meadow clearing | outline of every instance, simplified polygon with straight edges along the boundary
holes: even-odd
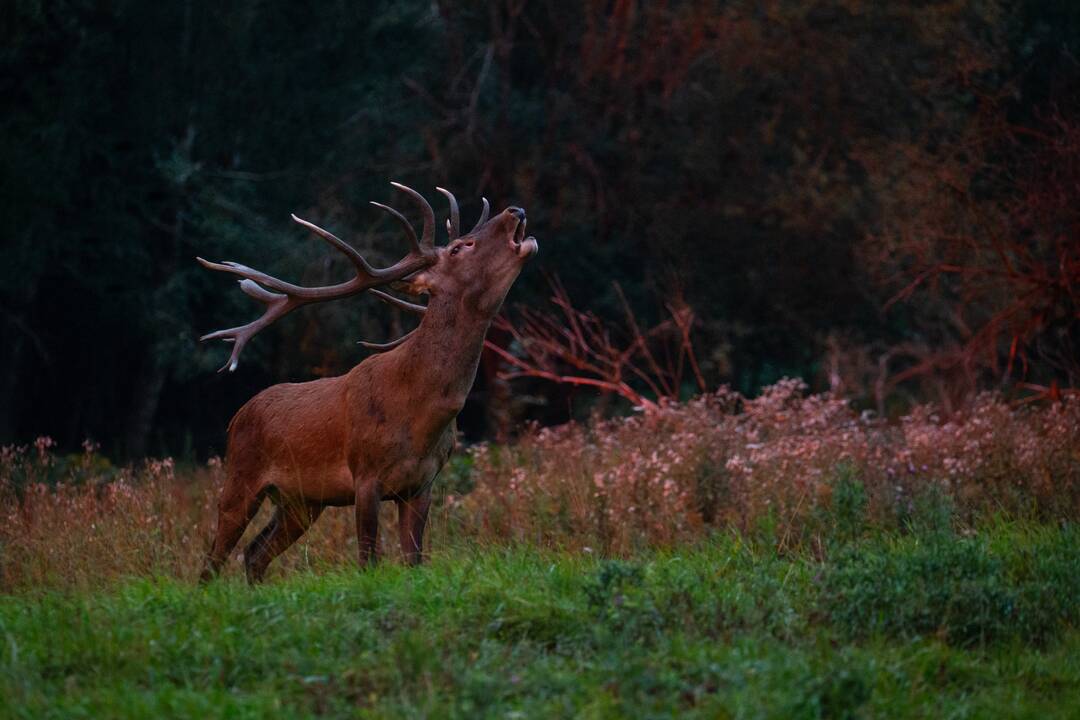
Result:
[[[412,571],[397,563],[391,513],[384,528],[385,561],[373,571],[358,572],[351,512],[330,510],[304,539],[272,566],[268,584],[248,588],[234,560],[223,578],[200,588],[194,580],[209,539],[222,463],[178,463],[166,458],[115,468],[88,443],[83,454],[57,455],[47,439],[0,454],[0,714],[15,717],[255,717],[264,716],[471,717],[1076,717],[1080,709],[1080,542],[1080,401],[1024,406],[987,394],[950,418],[919,406],[897,422],[883,422],[829,395],[809,395],[798,381],[782,381],[752,400],[724,390],[646,415],[530,430],[511,445],[477,445],[459,453],[440,480],[427,566]]]

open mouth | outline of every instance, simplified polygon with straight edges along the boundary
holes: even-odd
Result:
[[[512,241],[515,248],[519,247],[522,243],[524,239],[524,235],[527,223],[526,218],[521,218],[518,223]]]
[[[534,236],[525,237],[525,232],[527,223],[527,219],[521,219],[518,224],[511,242],[511,244],[517,255],[522,258],[530,256],[538,252],[538,243]]]

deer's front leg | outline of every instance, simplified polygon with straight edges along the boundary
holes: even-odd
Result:
[[[355,513],[359,555],[359,562],[362,567],[371,567],[377,560],[377,551],[379,524],[379,504],[381,500],[381,492],[378,482],[367,479],[360,479],[356,484]]]
[[[429,490],[407,500],[398,500],[399,532],[402,552],[406,562],[411,565],[419,565],[422,561],[423,536],[431,501],[431,494]]]

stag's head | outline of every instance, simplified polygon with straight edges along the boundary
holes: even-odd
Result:
[[[447,224],[449,244],[436,248],[437,258],[434,264],[407,278],[399,287],[409,293],[430,295],[434,299],[450,299],[460,304],[465,310],[489,317],[497,312],[505,296],[527,260],[539,250],[535,237],[525,235],[527,222],[525,210],[512,205],[489,220],[486,198],[480,220],[473,229],[463,236],[458,229],[459,216],[456,202],[451,192],[438,188],[450,201],[451,212]]]

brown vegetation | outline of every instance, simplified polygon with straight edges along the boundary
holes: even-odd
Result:
[[[685,376],[692,376],[697,392],[706,392],[707,386],[696,358],[691,337],[695,316],[679,292],[665,304],[669,318],[642,331],[618,283],[613,284],[624,313],[623,327],[618,327],[595,314],[575,307],[562,283],[556,278],[550,281],[553,294],[551,300],[557,312],[544,312],[522,306],[517,308],[515,320],[504,314],[495,318],[494,327],[512,342],[508,349],[488,339],[484,345],[507,366],[498,376],[505,381],[523,378],[535,378],[563,385],[588,388],[621,396],[636,408],[651,412],[659,409],[658,402],[679,400],[684,387]]]
[[[1017,406],[987,394],[946,420],[932,406],[919,406],[898,423],[887,423],[853,410],[848,402],[828,395],[809,395],[799,381],[782,381],[751,400],[724,389],[684,404],[667,404],[654,414],[532,430],[512,446],[475,445],[437,482],[432,531],[440,547],[467,540],[470,545],[520,543],[612,554],[694,540],[732,528],[769,533],[779,549],[798,546],[821,550],[820,518],[836,501],[836,493],[858,489],[857,521],[901,528],[929,496],[952,503],[958,520],[972,525],[993,513],[1051,520],[1075,518],[1080,510],[1080,401],[1068,397],[1057,403]],[[99,586],[125,575],[167,575],[193,579],[209,541],[213,515],[209,500],[224,482],[220,461],[179,471],[169,459],[119,469],[111,467],[89,445],[82,455],[60,457],[43,438],[36,446],[4,447],[0,462],[0,589]],[[332,507],[281,564],[286,568],[352,562],[358,549],[350,511]]]

